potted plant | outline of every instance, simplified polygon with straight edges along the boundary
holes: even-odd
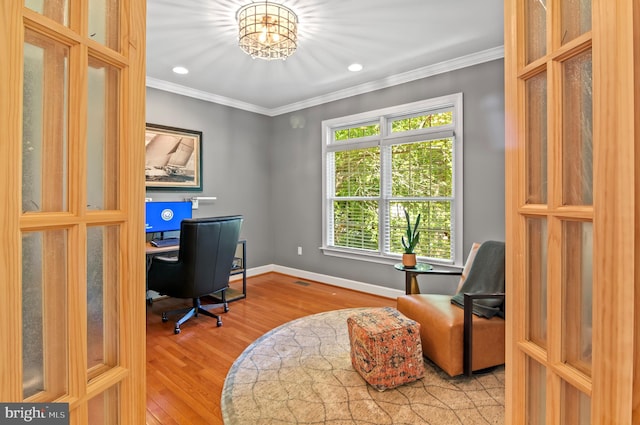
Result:
[[[405,267],[416,267],[416,259],[415,248],[419,241],[420,233],[418,229],[421,218],[421,214],[418,214],[414,226],[412,226],[408,211],[404,209],[407,224],[406,233],[401,240],[404,250],[402,262]]]

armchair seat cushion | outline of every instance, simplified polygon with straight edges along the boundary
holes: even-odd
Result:
[[[463,355],[464,309],[452,304],[450,295],[430,294],[401,295],[397,301],[397,309],[407,317],[420,323],[420,337],[424,356],[430,359],[452,377],[463,373]],[[473,315],[473,329],[472,370],[479,370],[498,365],[503,364],[505,356],[505,321],[497,316],[489,319]]]

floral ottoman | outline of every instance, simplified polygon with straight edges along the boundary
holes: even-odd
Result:
[[[354,368],[368,383],[379,391],[394,388],[400,385],[420,379],[424,376],[424,368],[420,335],[420,324],[406,317],[393,307],[363,309],[348,317],[347,321],[351,352],[351,361]]]

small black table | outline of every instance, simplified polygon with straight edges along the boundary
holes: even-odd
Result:
[[[405,267],[402,263],[398,263],[393,266],[397,270],[405,272],[405,294],[419,294],[420,292],[417,280],[417,275],[421,274],[442,275],[461,275],[463,271],[444,269],[436,269],[431,264],[425,263],[417,263],[415,267]]]

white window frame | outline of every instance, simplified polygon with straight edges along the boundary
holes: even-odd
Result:
[[[463,258],[463,93],[456,93],[435,98],[322,121],[322,244],[321,249],[325,255],[388,264],[397,263],[401,258],[400,254],[385,253],[384,226],[388,222],[384,206],[391,200],[396,199],[386,195],[382,187],[378,199],[380,207],[379,226],[380,235],[378,251],[367,251],[358,249],[332,246],[329,221],[333,219],[331,196],[329,192],[333,187],[333,174],[328,171],[328,154],[350,147],[390,146],[395,144],[419,141],[426,136],[430,139],[453,137],[453,170],[452,217],[452,259],[448,261],[420,256],[419,261],[445,265],[462,266]],[[436,113],[444,109],[453,111],[453,124],[399,133],[391,133],[390,125],[391,119],[397,119],[408,115]],[[333,138],[335,130],[362,125],[368,125],[380,122],[380,135],[363,137],[347,141],[334,142]],[[381,171],[383,175],[388,172],[384,158],[381,158]]]

